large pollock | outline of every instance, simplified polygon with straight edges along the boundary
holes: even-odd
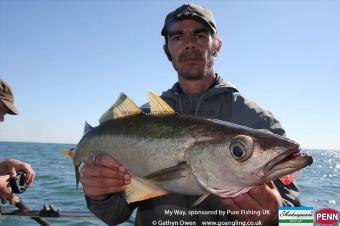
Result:
[[[179,115],[159,97],[153,93],[149,93],[150,114],[144,114],[138,106],[129,98],[122,93],[116,103],[101,117],[99,126],[93,128],[86,126],[83,137],[73,151],[66,152],[72,157],[75,168],[77,185],[80,177],[79,168],[81,163],[90,157],[105,153],[116,159],[129,171],[133,174],[132,182],[125,190],[128,203],[143,200],[173,192],[188,195],[201,195],[214,194],[221,197],[231,197],[246,192],[252,187],[295,172],[313,163],[312,157],[301,153],[299,144],[291,140],[264,130],[254,129],[223,121],[196,117]]]

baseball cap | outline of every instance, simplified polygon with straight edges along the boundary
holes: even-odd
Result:
[[[166,36],[168,27],[176,22],[186,19],[191,19],[196,20],[202,23],[208,27],[213,33],[217,32],[215,20],[212,12],[207,8],[206,7],[191,3],[187,4],[185,4],[181,6],[172,12],[169,13],[166,18],[164,24],[161,34],[162,36]]]
[[[8,114],[17,115],[18,115],[18,112],[14,105],[14,98],[13,93],[9,85],[4,81],[0,79],[0,101],[6,106]]]

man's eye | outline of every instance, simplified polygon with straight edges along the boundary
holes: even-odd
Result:
[[[180,41],[182,39],[181,36],[173,36],[172,39],[174,41]]]
[[[199,34],[196,34],[196,38],[198,39],[202,39],[206,37],[206,35],[201,33],[197,33]]]

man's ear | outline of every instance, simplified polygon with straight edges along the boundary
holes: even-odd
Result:
[[[217,56],[222,46],[222,40],[218,38],[217,38],[213,41],[215,42],[214,45],[214,57],[218,57]]]
[[[167,44],[164,44],[163,47],[163,49],[169,61],[172,61],[172,59],[168,49]]]

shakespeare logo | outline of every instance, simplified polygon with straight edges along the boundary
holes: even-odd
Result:
[[[279,210],[279,226],[313,226],[314,219],[313,216],[313,207],[280,207]]]

